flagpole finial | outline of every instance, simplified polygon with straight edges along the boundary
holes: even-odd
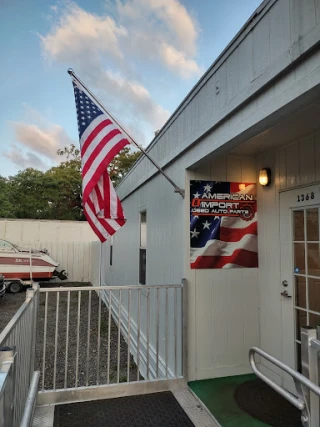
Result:
[[[69,75],[71,75],[71,77],[74,73],[74,70],[72,68],[68,68],[68,70],[67,70]]]

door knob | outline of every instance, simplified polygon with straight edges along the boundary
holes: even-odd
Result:
[[[281,296],[285,297],[286,298],[292,298],[292,296],[288,294],[288,291],[286,290],[282,292],[281,291]]]

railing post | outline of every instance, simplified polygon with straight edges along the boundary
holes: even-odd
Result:
[[[311,327],[305,327],[301,329],[301,354],[302,370],[302,374],[311,381],[319,387],[318,353],[319,349],[312,345],[317,338],[317,330]],[[304,386],[303,390],[309,411],[309,427],[319,427],[320,423],[319,404],[319,396],[317,396]]]
[[[38,310],[39,304],[39,284],[33,283],[32,289],[28,289],[26,293],[26,299],[31,299],[32,325],[32,333],[31,356],[30,371],[30,375],[29,382],[31,382],[35,368],[36,343],[37,331]]]
[[[188,319],[188,309],[187,286],[187,279],[183,278],[182,281],[182,285],[181,291],[182,295],[181,302],[181,310],[182,344],[182,349],[181,347],[182,355],[182,375],[187,383],[188,373],[188,323],[187,325]]]
[[[0,426],[13,427],[14,425],[14,417],[15,385],[15,371],[14,360],[15,352],[13,348],[9,347],[0,347]]]

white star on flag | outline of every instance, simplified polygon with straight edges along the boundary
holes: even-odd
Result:
[[[204,224],[203,222],[203,229],[210,229],[211,222],[210,224],[207,220]]]
[[[211,192],[212,186],[211,187],[208,183],[205,187],[204,185],[204,191],[207,192]]]
[[[197,193],[193,194],[194,198],[199,198],[201,194],[200,195],[197,191]]]
[[[191,238],[195,238],[194,237],[198,238],[198,236],[200,233],[201,232],[197,232],[196,229],[196,228],[192,231],[191,232]]]

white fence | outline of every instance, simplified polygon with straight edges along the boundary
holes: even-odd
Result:
[[[30,248],[41,249],[46,248],[49,252],[51,257],[60,264],[58,270],[65,270],[68,274],[68,281],[77,282],[89,282],[96,273],[91,266],[92,255],[91,244],[94,249],[99,243],[94,241],[96,237],[87,222],[71,221],[28,220],[11,219],[2,219],[0,222],[0,239],[5,239],[12,243],[25,248]]]
[[[31,247],[37,249],[46,248],[52,258],[60,264],[58,268],[59,271],[64,270],[68,273],[68,281],[73,282],[89,282],[91,278],[91,248],[92,242],[60,242],[44,241],[40,243],[28,242],[23,243],[22,245],[27,248]],[[56,281],[60,281],[58,278]]]
[[[90,269],[90,281],[93,286],[99,286],[104,283],[100,283],[100,277],[104,278],[101,268],[103,268],[104,263],[101,262],[101,257],[104,256],[101,246],[101,243],[98,241],[94,242],[91,242],[90,246],[91,248]]]
[[[40,243],[44,241],[61,242],[87,242],[97,240],[96,236],[86,221],[66,221],[44,220],[0,219],[0,238],[10,241],[22,244],[25,242],[36,242]]]

